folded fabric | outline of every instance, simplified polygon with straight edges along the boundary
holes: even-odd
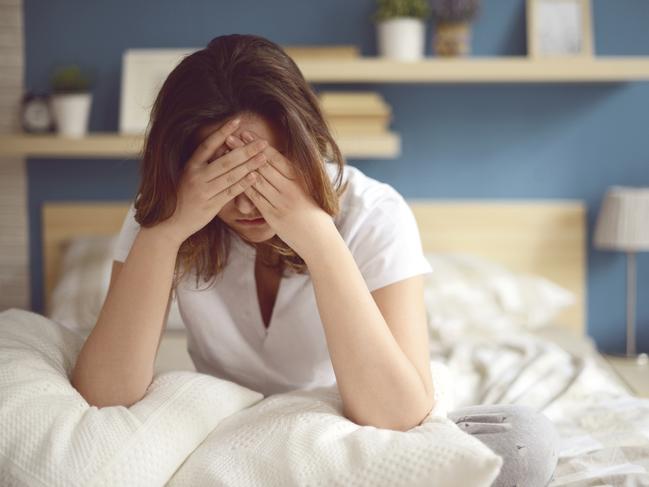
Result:
[[[200,373],[187,371],[167,372],[156,376],[143,399],[130,407],[114,406],[99,408],[89,405],[70,383],[69,376],[83,341],[79,336],[54,321],[33,312],[13,308],[0,313],[0,442],[0,485],[61,486],[140,486],[163,485],[188,456],[223,419],[258,402],[264,395],[233,383]]]

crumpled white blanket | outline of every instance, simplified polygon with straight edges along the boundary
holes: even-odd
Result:
[[[455,408],[476,404],[523,404],[540,409],[554,424],[561,438],[558,466],[549,487],[632,486],[649,486],[649,400],[631,396],[610,371],[601,366],[593,343],[582,337],[574,339],[580,343],[570,343],[575,350],[570,352],[545,338],[521,330],[503,335],[495,334],[475,336],[465,336],[460,339],[431,343],[431,357],[446,364],[455,388]]]
[[[166,372],[155,377],[144,398],[130,407],[119,406],[98,408],[90,405],[71,385],[68,377],[83,341],[79,336],[45,317],[28,311],[13,308],[0,313],[0,486],[74,487],[103,486],[148,486],[164,484],[184,460],[222,419],[259,401],[264,395],[205,374],[183,371]]]
[[[422,424],[406,432],[357,425],[341,415],[341,400],[336,387],[278,394],[259,400],[263,395],[234,383],[196,372],[167,372],[157,375],[144,398],[129,408],[118,406],[98,408],[89,405],[68,380],[83,339],[49,318],[27,311],[14,308],[0,313],[0,485],[72,486],[129,485],[245,485],[285,486],[298,485],[453,485],[490,486],[500,471],[503,459],[444,415],[452,403],[442,392],[447,387],[438,382],[438,405]],[[431,363],[437,381],[444,381],[443,364]]]
[[[198,485],[254,486],[301,486],[305,485],[350,486],[490,486],[500,470],[502,459],[474,437],[463,432],[444,415],[430,414],[421,425],[404,432],[358,425],[342,417],[340,396],[334,386],[306,391],[295,391],[269,396],[257,404],[224,420],[189,457],[168,483],[168,487],[188,487]]]

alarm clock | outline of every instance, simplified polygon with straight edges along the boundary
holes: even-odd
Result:
[[[24,96],[22,100],[22,111],[21,115],[23,131],[31,133],[45,133],[54,131],[54,122],[52,113],[50,109],[49,95],[32,93],[28,92]]]

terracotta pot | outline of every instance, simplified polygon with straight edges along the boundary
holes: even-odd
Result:
[[[436,55],[441,56],[466,56],[470,54],[471,50],[471,25],[469,21],[463,22],[438,22],[436,25],[433,45]]]

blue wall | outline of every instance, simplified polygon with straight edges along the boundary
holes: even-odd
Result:
[[[390,183],[407,198],[577,198],[587,201],[590,236],[605,188],[612,184],[649,185],[649,83],[576,84],[416,85],[315,85],[315,89],[378,89],[394,109],[393,130],[402,134],[403,152],[398,160],[349,160],[370,176]],[[356,44],[364,55],[376,55],[374,28],[368,19],[374,8],[373,0],[312,2],[296,0],[218,2],[213,0],[88,2],[79,0],[40,1],[25,0],[26,88],[39,91],[48,91],[48,72],[58,63],[77,62],[94,69],[97,75],[89,130],[94,131],[117,131],[122,51],[128,48],[165,47],[202,47],[214,36],[230,33],[255,33],[281,44]],[[40,208],[44,200],[93,199],[129,199],[137,186],[137,163],[133,160],[28,160],[33,310],[42,311]],[[603,351],[623,351],[625,341],[625,256],[590,248],[588,288],[588,331]],[[595,44],[597,55],[649,55],[649,3],[645,0],[594,0]],[[484,0],[481,15],[474,24],[473,55],[522,55],[526,53],[524,0]],[[649,352],[649,254],[639,256],[638,347]],[[429,28],[425,53],[432,54]]]

